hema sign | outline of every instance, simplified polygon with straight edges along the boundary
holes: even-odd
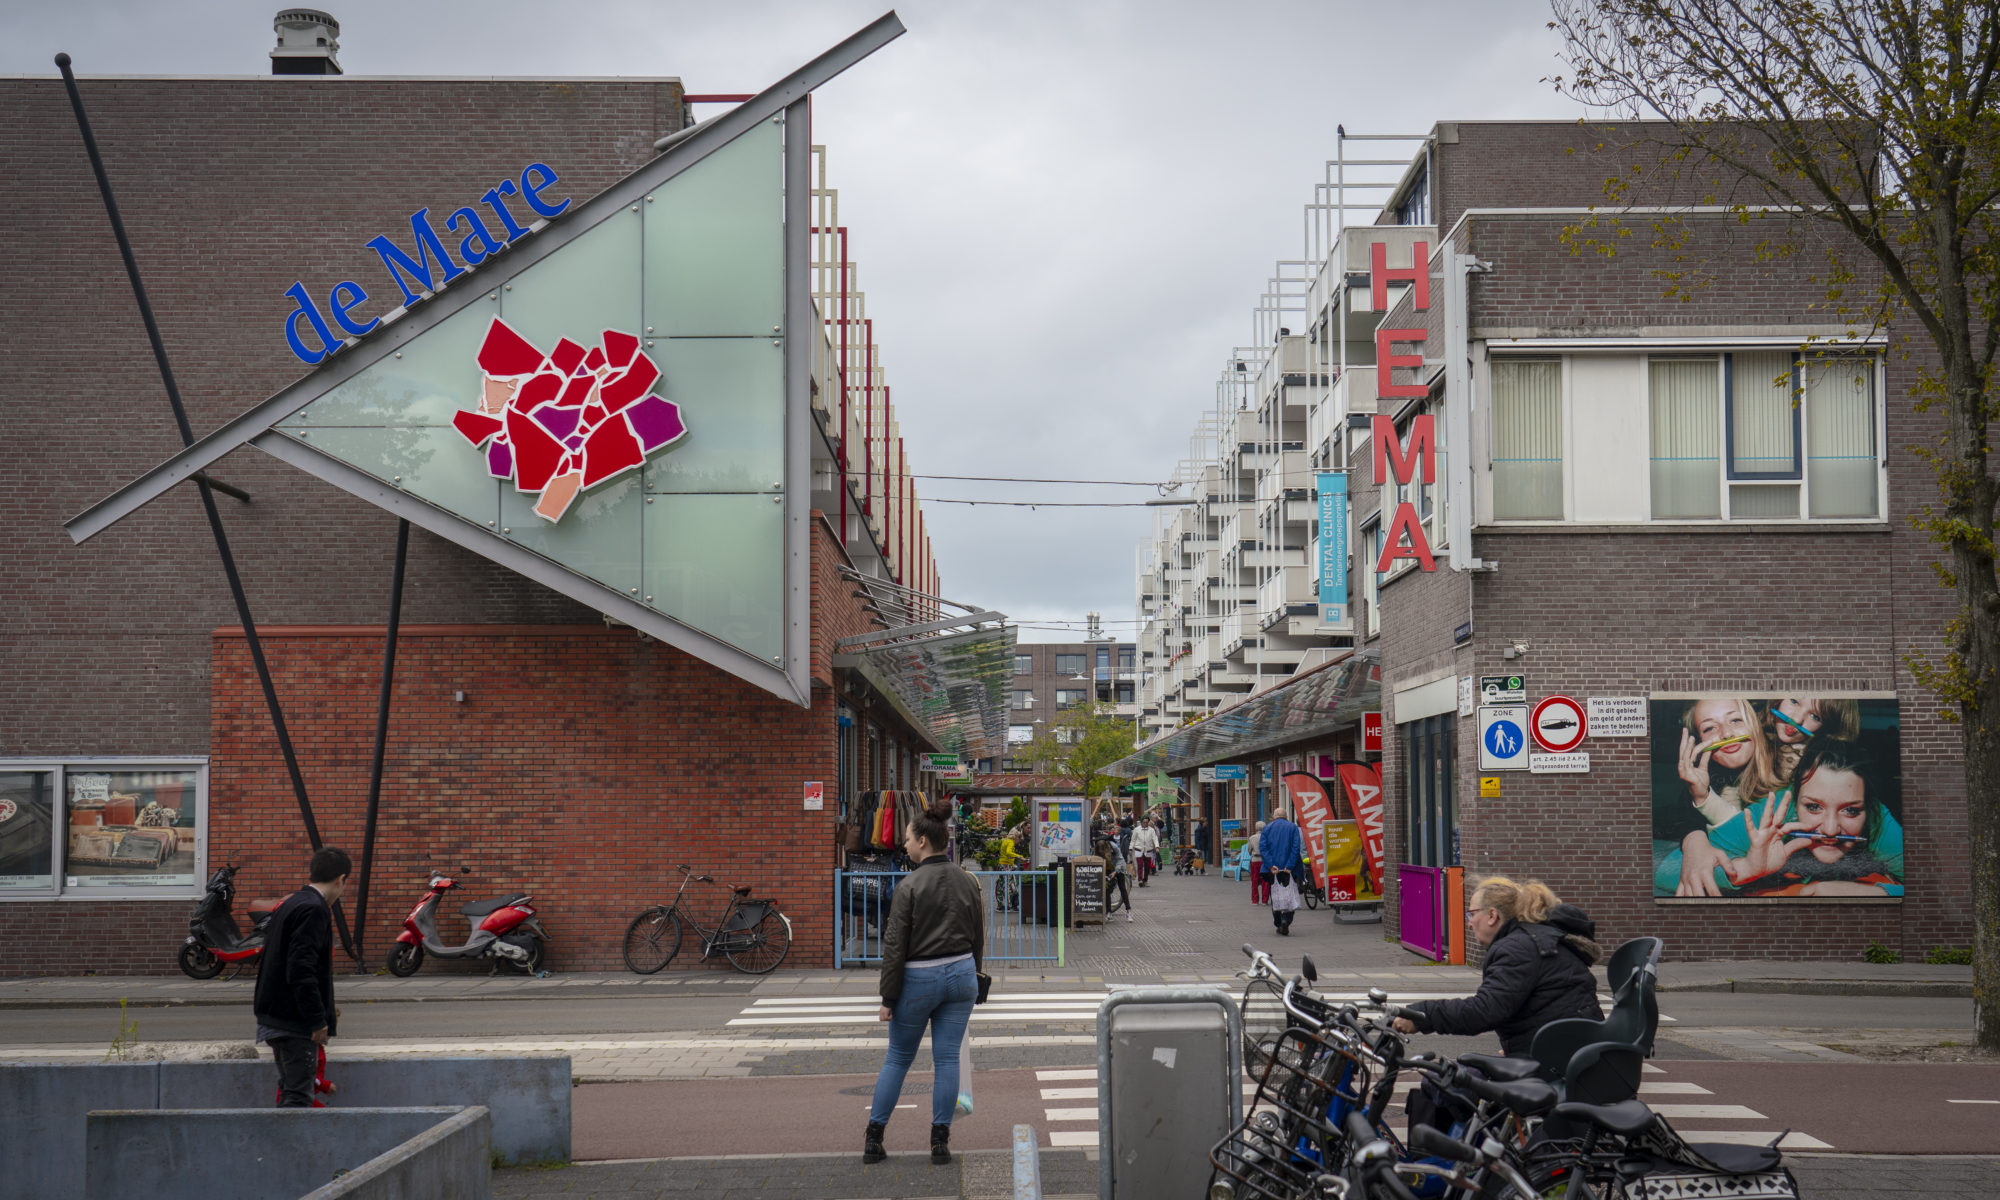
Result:
[[[587,201],[556,201],[539,195],[556,181],[530,168],[523,176],[549,208],[569,205],[544,228],[492,254],[463,223],[462,262],[450,260],[423,210],[412,216],[413,249],[377,250],[408,302],[296,383],[213,432],[66,525],[77,542],[92,536],[245,443],[802,706],[810,704],[811,347],[823,331],[809,292],[809,92],[903,31],[891,13],[756,97],[697,128],[646,165]],[[342,283],[328,293],[335,324],[362,302]],[[294,336],[318,326],[302,307],[289,318]],[[424,298],[413,284],[451,285]]]

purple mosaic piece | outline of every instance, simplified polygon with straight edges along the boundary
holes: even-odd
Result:
[[[563,444],[569,449],[574,451],[580,448],[585,440],[583,434],[575,434],[563,439]]]
[[[645,451],[649,452],[679,438],[686,432],[677,405],[656,395],[650,395],[626,408],[625,415],[632,430]]]
[[[513,471],[513,454],[511,444],[505,441],[496,440],[488,445],[487,452],[489,473],[496,478],[511,478]]]
[[[532,415],[537,424],[559,441],[565,441],[576,431],[580,418],[580,411],[575,408],[563,408],[549,404],[537,409]]]

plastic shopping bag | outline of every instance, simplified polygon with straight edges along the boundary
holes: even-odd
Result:
[[[958,1115],[970,1115],[974,1108],[972,1092],[973,1065],[970,1053],[970,1037],[969,1032],[961,1044],[960,1063],[960,1073],[956,1106]]]

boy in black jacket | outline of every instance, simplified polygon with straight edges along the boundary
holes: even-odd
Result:
[[[352,868],[348,853],[328,846],[317,851],[310,862],[308,885],[289,897],[271,917],[253,996],[258,1041],[270,1044],[279,1074],[279,1107],[311,1107],[318,1048],[337,1032],[337,1019],[332,978],[332,904],[340,899]]]

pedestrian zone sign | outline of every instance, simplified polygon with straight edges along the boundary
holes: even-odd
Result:
[[[1479,771],[1527,770],[1529,765],[1528,709],[1524,706],[1482,706],[1478,709]]]

